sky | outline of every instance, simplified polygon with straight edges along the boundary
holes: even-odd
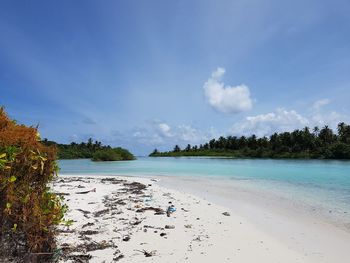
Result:
[[[75,0],[47,1],[3,0],[0,4],[0,103],[11,117],[24,124],[38,126],[42,137],[62,143],[79,142],[92,138],[114,146],[126,147],[137,155],[146,155],[154,149],[169,150],[175,145],[199,144],[222,135],[252,135],[265,136],[274,132],[289,131],[299,128],[329,125],[334,129],[339,121],[350,122],[350,2],[337,0],[330,1],[236,0],[198,0],[158,1],[154,0],[102,1]]]

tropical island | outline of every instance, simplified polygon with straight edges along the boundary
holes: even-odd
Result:
[[[93,161],[114,161],[135,160],[135,156],[126,149],[119,147],[114,148],[109,145],[104,145],[98,141],[94,141],[90,137],[87,142],[83,142],[79,143],[73,142],[69,144],[62,144],[47,140],[47,139],[42,140],[42,143],[47,146],[56,146],[58,154],[57,152],[58,159],[90,159]]]
[[[316,126],[312,131],[307,127],[301,130],[297,129],[292,132],[275,133],[268,137],[258,138],[255,134],[248,137],[243,136],[239,137],[234,136],[220,137],[217,139],[213,139],[206,143],[192,146],[189,143],[183,150],[177,144],[172,151],[164,152],[160,152],[156,149],[148,156],[155,157],[169,157],[192,156],[218,156],[236,158],[271,158],[326,159],[350,159],[350,126],[342,122],[338,124],[337,133],[327,126],[320,129]]]

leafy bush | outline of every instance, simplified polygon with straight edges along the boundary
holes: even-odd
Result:
[[[135,158],[134,157],[128,150],[118,147],[118,148],[111,149],[113,148],[100,150],[93,154],[92,159],[94,161],[113,161],[128,160],[132,160]]]
[[[21,252],[25,253],[52,252],[55,246],[54,238],[55,232],[55,225],[59,224],[62,220],[67,207],[62,204],[62,199],[51,191],[48,185],[54,178],[57,174],[56,151],[55,147],[49,147],[45,146],[41,143],[37,129],[32,127],[26,127],[23,125],[18,125],[13,121],[9,119],[2,107],[0,110],[0,225],[1,229],[0,240],[1,245],[5,247],[4,243],[13,245],[8,246],[9,251],[0,251],[0,261],[5,252],[9,254],[13,252],[17,253]]]
[[[121,155],[123,160],[134,160],[135,158],[133,154],[132,154],[126,149],[119,147],[112,149],[117,153]]]
[[[104,150],[100,150],[94,153],[92,157],[92,160],[95,161],[117,161],[122,160],[122,156],[116,152],[112,149],[106,149]]]

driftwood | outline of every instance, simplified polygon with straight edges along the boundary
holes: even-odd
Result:
[[[93,190],[84,191],[80,192],[76,192],[76,194],[86,194],[92,192],[96,192],[96,188],[91,189]]]
[[[145,208],[141,208],[135,211],[138,213],[139,213],[147,211],[154,211],[156,215],[157,213],[157,215],[160,214],[165,214],[165,212],[162,208],[148,207],[143,207]]]

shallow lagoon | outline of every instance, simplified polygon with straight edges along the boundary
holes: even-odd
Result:
[[[134,161],[108,162],[92,162],[86,159],[80,160],[60,160],[59,165],[61,169],[61,174],[93,174],[149,176],[164,176],[189,177],[199,179],[210,179],[231,182],[243,189],[271,194],[304,204],[314,211],[329,215],[345,224],[350,223],[350,161],[318,160],[282,160],[260,159],[242,159],[183,157],[179,158],[163,157],[156,158],[140,157]]]

